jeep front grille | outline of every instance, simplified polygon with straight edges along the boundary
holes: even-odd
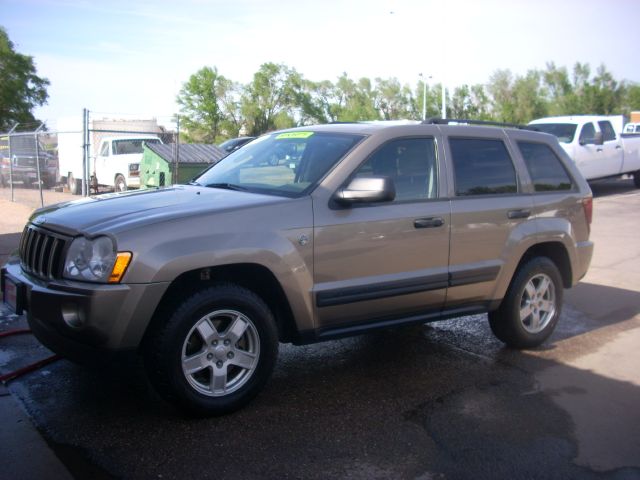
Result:
[[[23,232],[20,244],[19,251],[22,269],[26,272],[41,278],[51,279],[60,277],[64,259],[63,256],[68,238],[39,228],[32,225],[28,225]]]

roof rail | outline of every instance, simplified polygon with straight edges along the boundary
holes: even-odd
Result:
[[[439,117],[432,117],[427,119],[422,122],[424,124],[430,124],[447,125],[453,122],[460,124],[482,125],[485,126],[495,126],[513,128],[529,130],[535,130],[535,126],[490,121],[467,119],[451,119],[447,118],[443,119]]]

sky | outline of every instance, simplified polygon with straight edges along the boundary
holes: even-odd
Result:
[[[202,66],[215,66],[224,77],[246,84],[264,62],[284,63],[312,81],[335,80],[345,71],[351,78],[397,77],[401,82],[415,86],[421,73],[450,87],[465,84],[486,83],[496,69],[509,69],[515,74],[523,74],[530,69],[543,69],[548,62],[571,69],[576,62],[590,63],[593,72],[603,62],[616,79],[640,83],[640,64],[636,48],[640,43],[640,0],[509,0],[421,0],[266,0],[178,0],[81,1],[65,0],[0,0],[0,25],[6,29],[18,52],[34,57],[38,74],[50,80],[48,104],[35,110],[35,116],[53,126],[60,117],[81,115],[83,107],[95,112],[143,117],[168,117],[178,111],[175,99],[183,83]]]

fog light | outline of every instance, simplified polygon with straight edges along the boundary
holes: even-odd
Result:
[[[85,324],[83,312],[79,310],[77,305],[71,304],[64,304],[61,309],[64,322],[70,327],[74,329],[81,329]]]

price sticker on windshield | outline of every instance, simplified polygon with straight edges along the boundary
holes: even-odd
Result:
[[[277,139],[304,139],[308,138],[314,134],[314,132],[287,132],[279,134],[274,138]]]

